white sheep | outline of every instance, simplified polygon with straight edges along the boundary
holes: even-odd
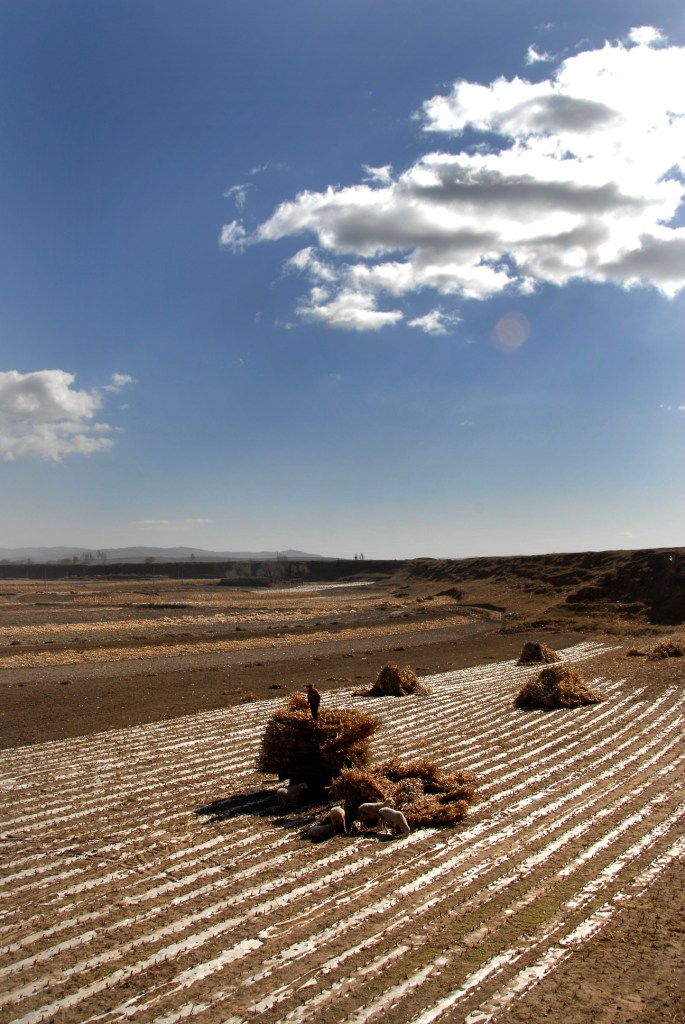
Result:
[[[306,837],[315,840],[325,839],[331,837],[334,833],[335,829],[333,823],[329,821],[323,823],[315,824],[309,827],[306,833]]]
[[[334,806],[329,811],[329,820],[334,829],[334,830],[341,829],[344,834],[347,834],[345,810],[342,806]]]
[[[407,821],[402,811],[387,806],[379,808],[378,816],[379,822],[384,822],[391,826],[395,830],[399,829],[405,836],[409,835],[411,830]]]
[[[377,824],[380,809],[386,807],[395,807],[395,802],[391,797],[383,801],[363,803],[358,807],[358,815],[360,823]]]
[[[280,787],[276,792],[277,797],[282,807],[289,808],[294,806],[308,788],[307,783],[303,782],[285,787]]]

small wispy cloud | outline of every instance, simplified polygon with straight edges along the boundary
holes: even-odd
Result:
[[[550,62],[554,59],[553,56],[546,52],[541,52],[535,49],[534,45],[530,45],[526,51],[525,60],[525,65],[530,65],[542,62]]]
[[[455,313],[447,313],[437,308],[422,316],[417,317],[412,320],[408,321],[408,326],[417,328],[428,334],[435,335],[445,335],[451,333],[453,328],[462,322],[461,317]]]
[[[378,167],[373,167],[364,163],[363,168],[365,175],[364,180],[368,182],[380,183],[384,184],[389,183],[392,179],[392,165],[386,165]]]
[[[145,519],[136,521],[133,525],[138,528],[145,529],[179,530],[186,530],[201,525],[209,524],[213,521],[208,518],[196,517],[198,518],[186,518],[178,520],[174,520],[162,518],[158,519]]]
[[[231,250],[238,252],[245,248],[247,237],[247,233],[244,227],[237,221],[233,221],[223,226],[220,235],[220,245]]]
[[[251,186],[248,184],[237,184],[227,189],[223,194],[225,198],[232,198],[235,204],[238,209],[243,209],[246,203],[248,190]]]
[[[118,373],[114,373],[111,378],[111,383],[101,386],[98,390],[109,392],[118,392],[128,385],[138,383],[136,379],[130,375]]]

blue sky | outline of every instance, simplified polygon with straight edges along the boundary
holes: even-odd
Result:
[[[0,545],[62,544],[94,548],[140,544],[231,550],[300,549],[338,556],[438,557],[685,545],[683,463],[685,432],[685,216],[685,16],[680,1],[516,2],[505,0],[120,0],[4,0],[0,7],[0,204]]]

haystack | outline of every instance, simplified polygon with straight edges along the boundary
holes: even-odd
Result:
[[[420,682],[415,672],[410,667],[400,668],[396,663],[388,663],[380,671],[372,687],[367,690],[360,691],[360,695],[369,696],[391,696],[426,695],[430,693],[430,689]]]
[[[357,709],[321,709],[316,720],[312,718],[305,696],[299,693],[290,695],[288,704],[277,709],[267,724],[262,740],[258,763],[259,771],[289,779],[291,784],[304,781],[314,790],[323,788],[344,769],[364,767],[369,761],[368,743],[378,726],[377,720],[364,711]]]
[[[517,663],[518,665],[541,664],[557,662],[560,660],[558,654],[551,648],[539,642],[526,642],[523,647]]]
[[[475,797],[476,777],[468,771],[444,772],[433,762],[423,758],[405,764],[394,758],[381,764],[370,766],[365,770],[343,770],[330,786],[331,797],[345,805],[348,820],[354,820],[361,803],[393,798],[396,807],[402,810],[411,828],[453,825],[464,818]]]
[[[550,668],[543,669],[538,676],[525,684],[515,699],[514,706],[523,709],[544,709],[573,708],[596,703],[604,699],[584,683],[577,670],[567,665],[556,665]]]
[[[658,644],[649,652],[648,657],[651,660],[657,660],[667,658],[685,656],[685,643],[668,639]]]

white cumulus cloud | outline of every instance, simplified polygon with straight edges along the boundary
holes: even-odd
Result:
[[[57,462],[70,455],[92,453],[110,448],[114,443],[110,435],[114,430],[107,423],[95,421],[95,417],[102,407],[103,400],[101,392],[107,390],[119,390],[134,379],[124,374],[113,374],[112,384],[88,390],[74,388],[74,375],[60,369],[39,371],[23,374],[15,370],[0,372],[0,457],[6,461],[38,458]]]
[[[652,26],[642,26],[631,29],[628,35],[629,40],[634,43],[641,44],[651,45],[665,42],[664,36],[659,30]]]
[[[249,234],[238,220],[223,227],[222,242],[232,248],[305,235],[315,240],[289,262],[310,280],[311,294],[299,304],[300,316],[342,329],[373,330],[405,320],[415,326],[421,318],[397,309],[382,309],[390,297],[409,299],[421,289],[468,299],[486,299],[503,291],[528,293],[545,284],[561,286],[575,279],[624,287],[650,286],[672,297],[685,287],[685,231],[675,220],[685,194],[685,47],[669,45],[657,28],[644,26],[631,30],[627,39],[577,53],[559,63],[543,81],[500,78],[488,84],[459,80],[446,92],[426,100],[419,113],[425,138],[444,140],[395,177],[389,166],[365,167],[366,178],[357,185],[304,192],[278,206],[270,217]],[[459,142],[464,131],[484,133],[481,145],[466,147]],[[537,64],[548,56],[531,49],[528,55]]]

